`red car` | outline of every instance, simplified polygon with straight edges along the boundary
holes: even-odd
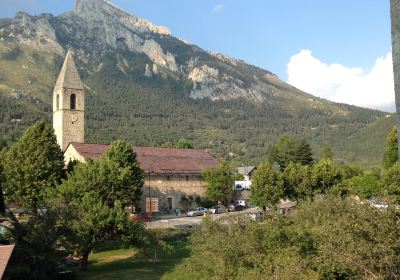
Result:
[[[132,216],[131,219],[133,221],[150,222],[151,222],[152,218],[151,216],[142,214],[136,214]]]

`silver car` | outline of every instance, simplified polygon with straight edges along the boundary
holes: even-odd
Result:
[[[216,214],[225,213],[227,212],[227,208],[226,210],[225,206],[221,205],[217,205],[212,207],[207,211],[211,214]]]
[[[187,216],[193,217],[196,216],[200,216],[207,212],[207,209],[203,207],[199,207],[197,208],[196,208],[192,210],[187,212]]]

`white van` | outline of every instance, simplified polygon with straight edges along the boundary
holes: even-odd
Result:
[[[233,190],[241,191],[244,190],[250,190],[251,185],[251,181],[235,181],[233,186]]]

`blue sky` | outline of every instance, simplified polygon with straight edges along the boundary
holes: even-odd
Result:
[[[300,88],[322,97],[341,102],[356,103],[366,98],[365,93],[358,93],[357,102],[339,98],[334,91],[339,87],[342,91],[342,97],[350,94],[344,88],[356,88],[356,82],[365,84],[372,83],[370,76],[374,76],[374,82],[383,83],[385,79],[378,76],[388,72],[388,62],[392,59],[388,55],[391,50],[390,31],[390,9],[389,0],[338,0],[332,1],[310,0],[182,0],[112,0],[116,5],[140,17],[146,18],[154,23],[169,27],[175,37],[187,39],[205,49],[215,51],[238,58],[273,72],[283,79]],[[74,7],[74,0],[0,0],[0,17],[13,17],[16,11],[24,10],[32,14],[38,14],[42,12],[50,12],[57,15]],[[380,57],[386,63],[386,70],[372,75]],[[318,72],[323,72],[330,77],[316,77],[320,80],[326,80],[324,85],[313,84],[314,77]],[[392,111],[393,104],[386,100],[385,103],[375,107]],[[340,87],[344,83],[348,83],[347,73],[354,78],[351,83]],[[373,108],[373,104],[355,104]],[[313,73],[313,76],[304,77],[304,73]],[[394,93],[388,91],[387,100]],[[342,66],[339,74],[336,65]],[[375,87],[380,90],[382,84]],[[376,99],[369,103],[377,103]],[[310,70],[309,65],[315,65]],[[387,90],[394,86],[389,85]]]

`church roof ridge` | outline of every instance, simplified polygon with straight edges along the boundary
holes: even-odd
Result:
[[[81,80],[73,58],[72,52],[69,49],[68,51],[64,61],[63,65],[56,83],[54,90],[60,89],[61,88],[74,89],[78,89],[83,90],[83,84]]]

